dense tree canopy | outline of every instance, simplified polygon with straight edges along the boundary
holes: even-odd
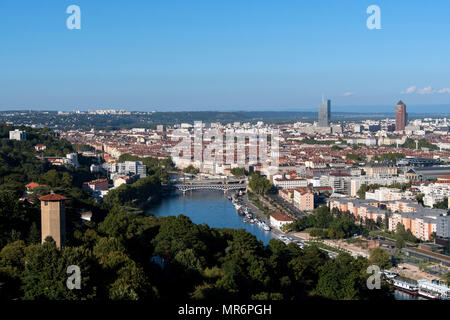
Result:
[[[368,260],[346,256],[333,260],[314,245],[301,250],[295,243],[287,245],[273,238],[266,247],[246,230],[217,229],[195,224],[186,216],[158,218],[146,215],[138,207],[159,193],[162,179],[171,167],[170,163],[145,158],[143,162],[150,168],[148,177],[130,185],[124,185],[110,192],[102,205],[94,202],[81,188],[80,181],[90,176],[86,166],[78,169],[50,167],[37,159],[31,147],[41,139],[37,138],[26,148],[19,145],[17,151],[1,138],[0,161],[5,161],[11,170],[0,171],[2,187],[0,194],[0,281],[4,283],[2,298],[36,300],[150,300],[155,299],[232,300],[295,300],[312,298],[349,299],[387,298],[387,288],[368,293],[364,279]],[[61,249],[56,248],[55,242],[49,236],[42,245],[40,239],[39,202],[18,201],[24,190],[24,184],[31,180],[48,184],[54,191],[67,196],[66,209],[68,224],[66,245]],[[344,214],[338,220],[323,208],[304,223],[324,228],[329,227],[347,234],[355,232],[353,225]],[[81,290],[69,290],[65,284],[68,278],[67,267],[77,265],[81,272]],[[255,192],[265,194],[271,185],[267,179],[253,174],[250,184]],[[92,209],[95,218],[92,222],[80,223],[79,209]],[[18,152],[18,164],[10,153]],[[43,130],[36,137],[50,132]],[[65,149],[65,141],[58,148]],[[125,156],[121,160],[137,158]],[[26,178],[15,178],[15,173]],[[15,167],[24,164],[19,170]]]

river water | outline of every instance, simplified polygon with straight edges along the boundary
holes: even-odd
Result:
[[[154,204],[147,211],[155,216],[175,216],[182,214],[189,217],[195,224],[206,224],[212,228],[221,228],[244,229],[256,236],[257,239],[267,245],[270,239],[275,236],[273,233],[265,231],[255,224],[244,223],[242,217],[238,215],[232,203],[222,191],[195,191],[191,192],[187,192],[186,195],[176,192]],[[422,300],[423,298],[406,293],[399,290],[395,290],[394,295],[397,300]]]
[[[232,203],[222,191],[202,191],[187,192],[184,196],[177,192],[169,196],[164,198],[159,202],[151,206],[148,211],[155,216],[175,216],[182,214],[189,217],[195,224],[206,224],[212,228],[221,228],[244,229],[256,236],[257,239],[267,245],[270,239],[275,236],[272,232],[265,231],[256,224],[244,223],[242,217],[238,215]]]

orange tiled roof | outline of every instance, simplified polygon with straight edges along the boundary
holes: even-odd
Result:
[[[286,221],[290,222],[295,220],[294,219],[280,212],[275,212],[270,215],[275,219],[279,221]]]
[[[45,196],[40,197],[39,200],[42,201],[62,201],[68,199],[64,196],[52,193]]]
[[[28,184],[24,187],[29,188],[35,188],[40,186],[38,183],[32,182]]]

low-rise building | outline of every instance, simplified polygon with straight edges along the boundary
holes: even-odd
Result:
[[[280,230],[282,229],[282,227],[286,225],[294,222],[294,219],[280,212],[275,212],[270,215],[270,224],[271,226]]]
[[[137,175],[125,175],[121,176],[115,176],[113,180],[114,188],[116,188],[122,185],[123,184],[130,184],[136,181],[137,181],[138,177]]]
[[[84,182],[83,187],[83,189],[88,190],[92,191],[90,192],[99,191],[105,191],[109,189],[109,184],[107,179],[106,178],[104,179],[99,179],[87,182]]]

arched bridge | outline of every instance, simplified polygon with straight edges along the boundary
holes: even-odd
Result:
[[[232,179],[226,180],[213,179],[209,180],[191,180],[180,182],[173,184],[176,189],[183,192],[184,195],[187,191],[198,190],[221,190],[225,193],[231,190],[235,190],[246,189],[247,185],[246,179]]]

